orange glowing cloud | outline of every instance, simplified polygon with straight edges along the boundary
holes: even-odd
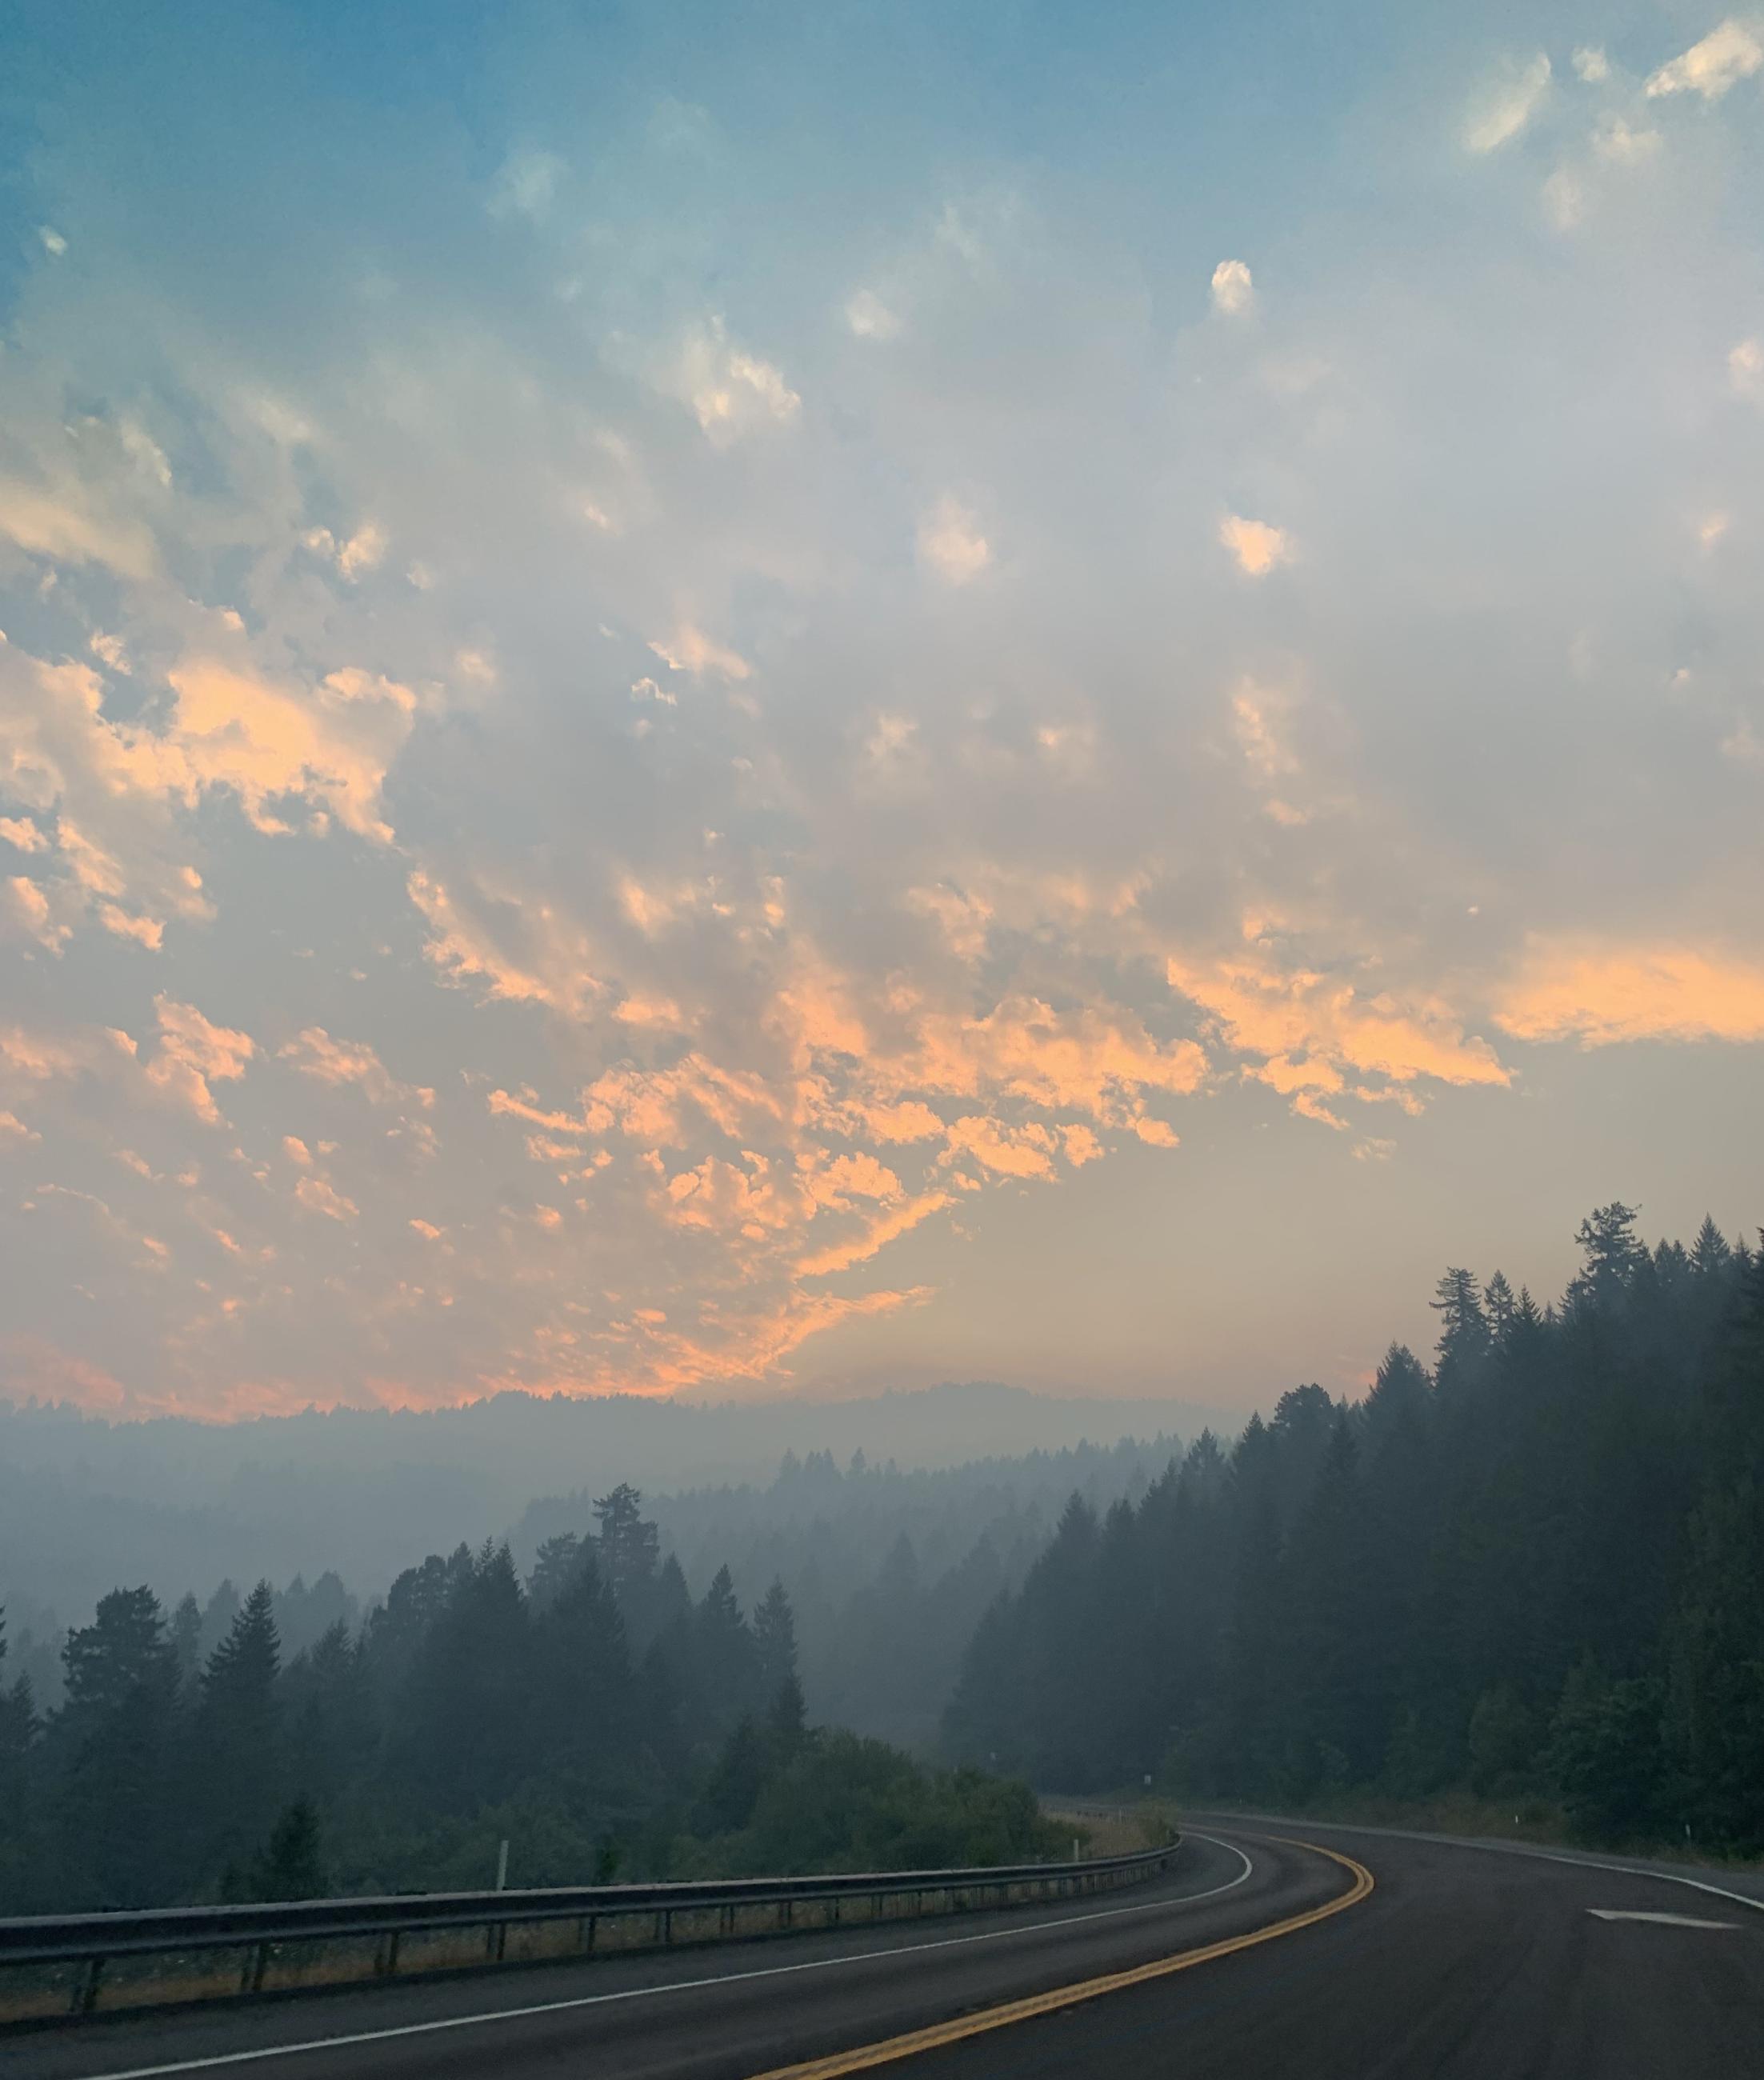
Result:
[[[1539,937],[1529,941],[1519,973],[1496,1000],[1495,1022],[1517,1038],[1535,1041],[1575,1040],[1586,1048],[1640,1040],[1755,1042],[1764,1038],[1764,966],[1724,953],[1672,945],[1628,946]]]
[[[1247,956],[1207,962],[1171,955],[1166,968],[1171,987],[1202,1009],[1233,1052],[1264,1057],[1275,1088],[1298,1088],[1297,1061],[1313,1059],[1332,1069],[1377,1074],[1403,1084],[1423,1077],[1455,1085],[1507,1085],[1511,1078],[1486,1042],[1465,1034],[1461,1018],[1441,1000],[1427,994],[1410,998],[1385,990],[1367,994],[1348,976],[1301,967],[1286,968],[1259,948]],[[1308,1074],[1301,1080],[1313,1088],[1330,1086]]]
[[[162,993],[154,999],[160,1030],[159,1048],[144,1071],[148,1082],[190,1109],[207,1124],[217,1123],[220,1116],[210,1086],[214,1082],[241,1079],[256,1050],[255,1044],[248,1034],[212,1024],[194,1006],[177,1002]]]
[[[798,1276],[819,1277],[848,1269],[873,1258],[886,1246],[952,1202],[948,1194],[933,1191],[906,1200],[879,1213],[858,1235],[845,1241],[832,1243],[799,1260],[794,1268]]]
[[[352,1085],[359,1088],[371,1102],[382,1105],[409,1101],[426,1109],[434,1107],[434,1090],[403,1083],[390,1075],[374,1048],[365,1042],[337,1040],[321,1026],[308,1027],[279,1050],[279,1058],[290,1062],[304,1075],[333,1087]]]

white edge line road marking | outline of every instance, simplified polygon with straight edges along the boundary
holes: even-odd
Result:
[[[1726,1921],[1717,1921],[1664,1912],[1619,1910],[1607,1908],[1589,1908],[1588,1914],[1607,1922],[1642,1923],[1703,1930],[1725,1930],[1737,1928],[1740,1924]]]
[[[1322,1831],[1384,1837],[1448,1847],[1478,1850],[1494,1854],[1526,1856],[1609,1873],[1684,1885],[1762,1913],[1764,1901],[1675,1872],[1646,1866],[1630,1866],[1612,1860],[1576,1856],[1520,1843],[1439,1835],[1414,1830],[1317,1820],[1302,1821],[1274,1818],[1273,1824],[1284,1826],[1303,1825]],[[1240,1818],[1248,1823],[1248,1831],[1265,1838],[1271,1816],[1235,1816],[1221,1813],[1215,1816],[1234,1825]]]
[[[507,2022],[604,2004],[657,1997],[1004,1939],[1087,1923],[1196,1904],[1233,1889],[1252,1875],[1252,1861],[1242,1848],[1196,1832],[1184,1839],[1209,1841],[1238,1856],[1244,1867],[1234,1878],[1201,1893],[961,1936],[954,1936],[685,1981],[576,1997],[519,2007],[455,2016],[316,2040],[270,2045],[88,2076],[88,2080],[139,2080],[380,2042],[494,2022]]]

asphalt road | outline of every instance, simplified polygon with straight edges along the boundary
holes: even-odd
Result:
[[[1275,1822],[1197,1819],[1170,1880],[1091,1903],[538,1969],[112,2023],[0,2041],[0,2068],[13,2080],[200,2072],[258,2080],[403,2080],[470,2074],[525,2080],[746,2080],[801,2070],[800,2080],[878,2070],[899,2080],[1129,2080],[1129,2076],[1469,2080],[1757,2080],[1764,2071],[1764,1906],[1724,1892],[1758,1889],[1702,1872],[1703,1890],[1652,1868],[1587,1864],[1396,1835],[1295,1825],[1304,1842],[1276,1838]],[[1125,1978],[1081,1998],[1066,1990]]]

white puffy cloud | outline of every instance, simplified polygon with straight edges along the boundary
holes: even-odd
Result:
[[[1651,99],[1691,91],[1711,102],[1722,99],[1737,82],[1758,73],[1764,65],[1764,44],[1752,27],[1737,19],[1728,18],[1703,39],[1655,72],[1646,82],[1645,92]]]
[[[1210,288],[1213,308],[1226,316],[1240,316],[1248,312],[1254,305],[1255,292],[1251,272],[1247,263],[1236,258],[1221,261],[1212,273]]]

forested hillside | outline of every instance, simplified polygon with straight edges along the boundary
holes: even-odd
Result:
[[[1550,1797],[1587,1835],[1691,1836],[1703,1846],[1764,1847],[1764,1261],[1705,1225],[1691,1247],[1641,1244],[1631,1209],[1609,1205],[1581,1227],[1583,1266],[1559,1302],[1542,1310],[1501,1275],[1448,1270],[1437,1290],[1439,1337],[1432,1368],[1393,1345],[1364,1401],[1337,1404],[1314,1385],[1285,1394],[1269,1424],[1254,1419],[1231,1449],[1205,1435],[1140,1503],[1098,1514],[1077,1499],[1020,1592],[995,1604],[970,1647],[945,1726],[953,1751],[1026,1772],[1040,1785],[1076,1790],[1158,1777],[1181,1793],[1294,1803],[1359,1786],[1413,1798],[1456,1785],[1500,1797]]]
[[[488,1885],[505,1838],[516,1884],[583,1882],[601,1877],[1014,1860],[1056,1847],[1026,1788],[966,1772],[935,1772],[879,1742],[806,1727],[791,1608],[781,1586],[744,1614],[724,1568],[696,1603],[631,1487],[618,1487],[593,1506],[593,1522],[547,1538],[523,1583],[506,1545],[458,1549],[404,1572],[359,1632],[341,1612],[312,1645],[284,1659],[274,1591],[262,1583],[239,1604],[219,1642],[203,1654],[204,1612],[190,1596],[169,1617],[149,1588],[117,1588],[64,1644],[65,1696],[57,1710],[40,1715],[27,1675],[0,1690],[0,1912]]]
[[[860,1450],[842,1470],[826,1450],[788,1455],[771,1482],[698,1489],[652,1498],[664,1550],[677,1556],[695,1594],[727,1563],[739,1593],[753,1598],[781,1579],[795,1609],[803,1687],[812,1717],[920,1749],[932,1750],[965,1647],[981,1617],[1001,1591],[1016,1586],[1050,1539],[1069,1496],[1078,1492],[1100,1511],[1125,1498],[1136,1503],[1180,1448],[1175,1437],[1163,1436],[978,1460],[953,1468],[924,1470],[869,1463]],[[585,1519],[590,1498],[582,1492],[534,1503],[515,1526],[511,1541],[517,1558],[534,1551],[543,1537]]]
[[[20,1403],[5,1347],[0,1344],[0,1596],[38,1635],[80,1621],[117,1581],[147,1582],[168,1602],[193,1587],[205,1596],[225,1576],[241,1584],[337,1573],[364,1604],[381,1596],[412,1554],[506,1535],[535,1496],[602,1494],[624,1479],[652,1497],[769,1482],[788,1452],[911,1470],[956,1467],[996,1453],[1003,1440],[1013,1454],[1058,1453],[1089,1440],[1197,1434],[1209,1413],[1176,1402],[1061,1399],[978,1382],[841,1401],[691,1403],[653,1397],[502,1393],[455,1409],[367,1410],[346,1406],[223,1424],[177,1418],[115,1421],[70,1407]]]

